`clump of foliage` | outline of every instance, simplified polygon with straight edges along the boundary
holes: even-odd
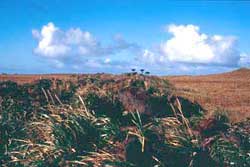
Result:
[[[98,154],[107,151],[113,147],[112,140],[119,132],[117,126],[111,123],[109,118],[105,117],[96,117],[91,113],[84,109],[73,109],[69,106],[63,106],[59,107],[51,106],[36,114],[32,119],[25,120],[20,118],[20,122],[23,121],[21,125],[12,124],[13,129],[8,129],[8,133],[3,126],[7,123],[9,127],[11,124],[1,119],[1,140],[8,140],[3,146],[1,142],[1,152],[3,152],[1,159],[3,164],[13,166],[65,166],[75,164],[83,164],[90,165],[97,162],[88,162],[84,157],[92,156],[95,151]],[[107,159],[107,161],[115,162],[117,158]],[[109,155],[115,157],[110,152]],[[99,162],[101,164],[107,162]],[[23,128],[17,128],[20,126]],[[19,133],[23,132],[23,134]],[[104,159],[106,161],[105,156]]]
[[[246,152],[240,147],[235,143],[227,139],[223,138],[219,138],[212,144],[211,148],[210,153],[211,158],[219,165],[217,166],[236,166],[234,167],[242,166],[246,166],[246,167],[250,165],[250,162],[249,149],[248,152]]]
[[[227,131],[230,126],[229,118],[228,117],[226,112],[224,111],[216,110],[212,116],[212,117],[207,120],[205,118],[204,122],[203,120],[204,124],[201,130],[201,135],[204,137],[209,137],[217,135],[221,133],[223,133]]]
[[[89,110],[94,112],[97,116],[106,116],[110,118],[111,118],[112,122],[119,123],[120,123],[124,122],[123,118],[123,114],[124,108],[121,102],[116,98],[114,98],[106,96],[99,96],[96,94],[92,92],[85,97],[85,99],[86,105]]]
[[[150,123],[143,124],[140,114],[137,111],[137,114],[133,114],[133,121],[136,127],[137,128],[132,131],[128,133],[133,137],[128,144],[126,157],[129,162],[131,162],[137,166],[142,166],[149,167],[157,165],[158,166],[188,166],[194,163],[197,153],[199,149],[198,141],[194,135],[193,135],[187,120],[183,115],[181,111],[178,111],[182,118],[173,117],[157,118],[152,119]]]
[[[130,84],[131,88],[139,89],[140,88],[145,89],[145,85],[143,80],[133,80]]]
[[[151,86],[150,86],[147,91],[148,94],[151,95],[160,93],[160,90],[158,88]]]
[[[250,122],[248,118],[247,120],[240,122],[228,127],[226,131],[224,131],[223,135],[218,136],[214,142],[211,146],[211,150],[210,154],[213,160],[214,159],[219,165],[236,166],[249,166],[250,164],[250,134]],[[226,116],[224,114],[220,121],[224,122],[227,121],[227,118],[222,118]]]

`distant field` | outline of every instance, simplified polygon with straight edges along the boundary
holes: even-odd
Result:
[[[40,74],[22,75],[14,74],[8,75],[10,74],[2,75],[4,74],[0,75],[0,81],[7,81],[9,80],[19,83],[19,84],[30,83],[36,80],[43,79],[52,79],[54,78],[63,80],[76,79],[75,75],[71,74],[49,74],[43,75],[45,74],[38,75]]]
[[[165,78],[169,80],[177,89],[176,93],[181,96],[187,97],[192,101],[196,101],[202,105],[206,109],[210,111],[216,110],[216,108],[221,108],[229,111],[230,118],[234,121],[239,121],[247,117],[250,117],[250,70],[246,69],[240,69],[235,71],[221,74],[208,75],[200,76],[170,76]],[[0,75],[0,81],[4,81],[9,80],[14,81],[20,84],[29,83],[39,79],[51,79],[72,80],[72,81],[77,79],[77,75],[71,74],[51,74],[49,75]]]
[[[191,100],[199,102],[202,106],[211,111],[216,109],[217,107],[229,110],[229,115],[233,121],[238,121],[247,117],[250,117],[250,69],[240,69],[238,70],[222,74],[199,76],[176,76],[166,77],[177,89],[177,94],[181,95],[190,99]]]

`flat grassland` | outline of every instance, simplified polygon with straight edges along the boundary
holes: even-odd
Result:
[[[250,69],[241,69],[226,73],[209,75],[197,76],[170,76],[164,77],[172,84],[176,87],[176,94],[187,98],[192,101],[196,101],[202,105],[206,110],[210,111],[214,111],[219,108],[227,111],[230,117],[233,122],[237,122],[247,117],[250,117]],[[20,84],[29,83],[39,79],[53,79],[70,80],[72,81],[77,80],[77,74],[50,74],[46,75],[0,75],[0,81],[5,81],[10,80],[16,82]]]
[[[35,80],[44,79],[52,79],[69,80],[74,80],[76,79],[76,75],[74,74],[24,74],[26,75],[18,74],[1,74],[0,77],[0,81],[10,81],[8,80],[15,82],[19,84],[31,83],[35,81]]]

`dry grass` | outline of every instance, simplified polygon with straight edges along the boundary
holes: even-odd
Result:
[[[0,81],[6,81],[10,80],[20,84],[29,83],[31,83],[35,81],[35,80],[46,79],[54,79],[69,80],[74,80],[77,78],[74,75],[70,74],[50,74],[42,75],[44,74],[38,75],[40,74],[21,75],[17,74],[5,75],[1,74],[3,75],[0,75]]]
[[[188,98],[192,101],[196,101],[202,105],[206,109],[210,111],[216,110],[217,108],[221,108],[229,111],[229,116],[233,122],[237,122],[250,116],[250,70],[246,69],[242,69],[231,72],[220,74],[213,75],[197,76],[174,76],[166,77],[177,89],[177,94]]]

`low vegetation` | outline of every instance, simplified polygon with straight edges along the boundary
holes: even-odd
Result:
[[[152,76],[143,70],[139,73],[132,69],[132,73],[119,76],[106,75],[78,76],[76,81],[52,79],[43,79],[29,84],[19,85],[14,82],[8,81],[0,82],[0,166],[36,166],[40,167],[51,166],[90,166],[97,167],[101,166],[126,167],[151,167],[155,166],[164,167],[199,167],[230,166],[250,167],[250,120],[247,119],[241,122],[232,124],[225,112],[219,110],[207,118],[206,112],[199,104],[191,102],[184,98],[173,95],[173,86],[165,80]]]
[[[193,101],[199,102],[204,108],[210,112],[220,108],[227,111],[229,117],[231,121],[235,123],[238,122],[243,121],[246,117],[250,117],[250,91],[249,87],[250,83],[250,69],[243,68],[230,72],[220,74],[216,74],[196,76],[169,76],[164,78],[169,80],[169,82],[176,86],[176,93],[180,96],[185,97]]]

